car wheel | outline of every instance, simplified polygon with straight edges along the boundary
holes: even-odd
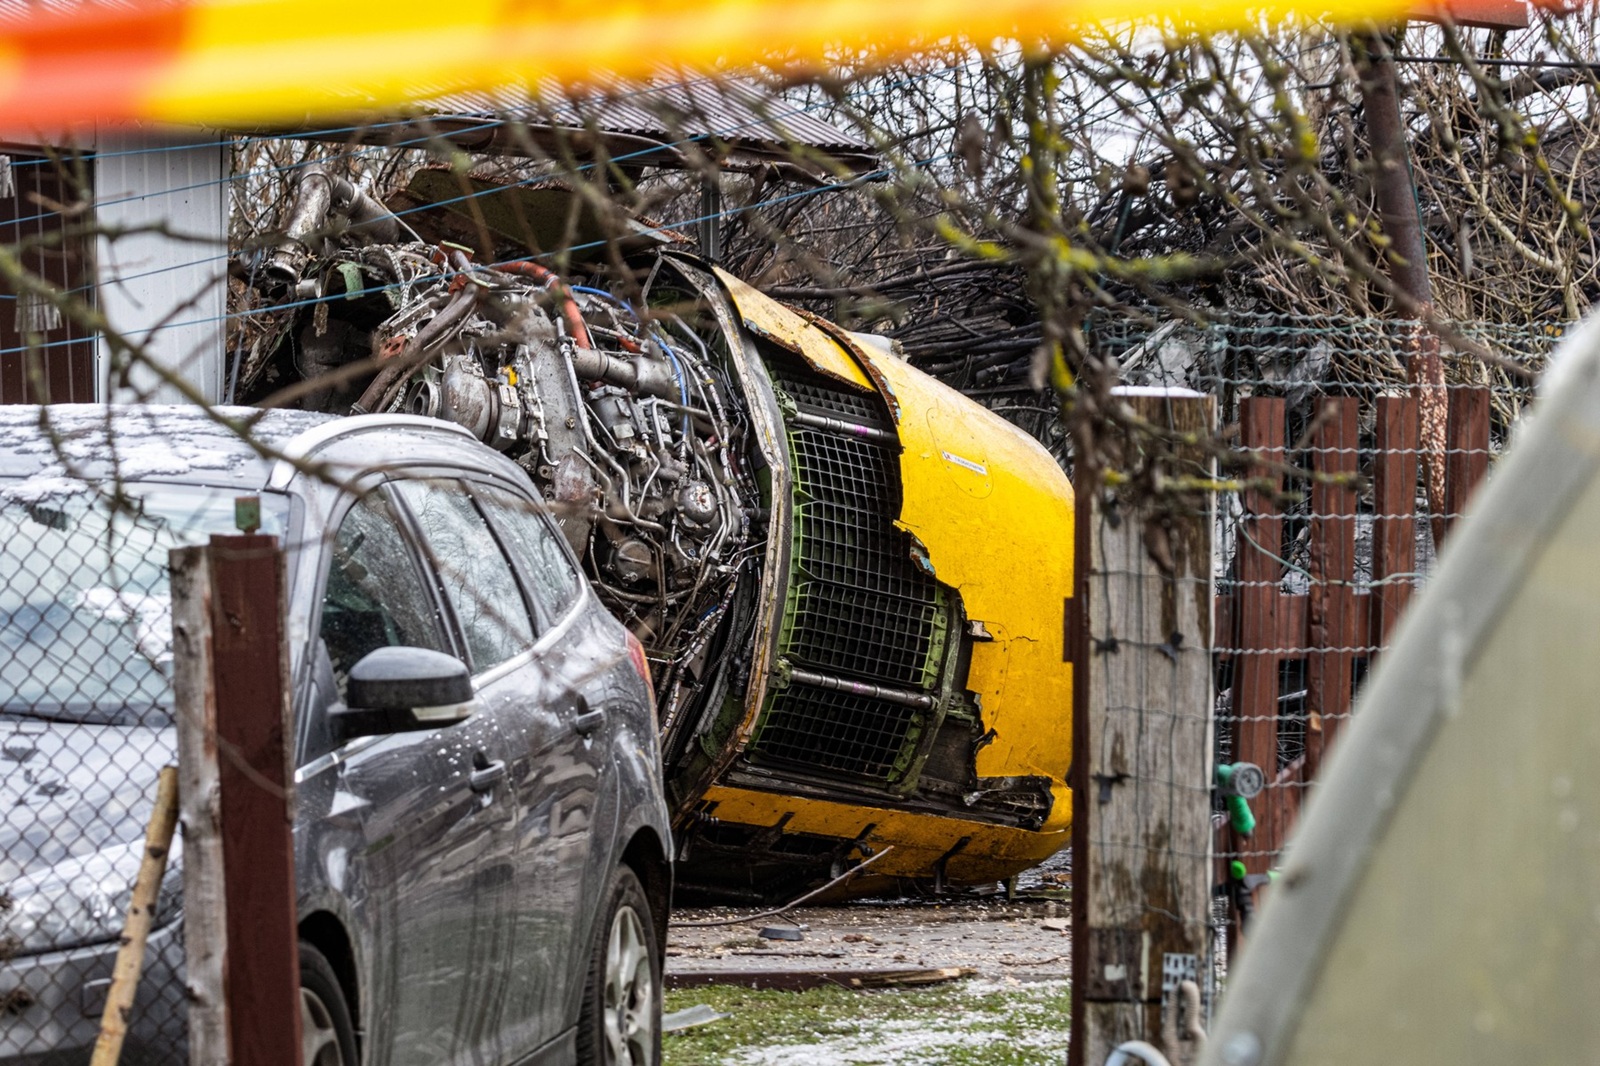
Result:
[[[658,1066],[660,1061],[661,969],[653,918],[643,887],[632,870],[623,865],[613,874],[590,954],[577,1037],[580,1063],[584,1066]]]
[[[343,991],[329,962],[315,947],[302,940],[299,945],[303,1066],[358,1066],[354,1029]]]

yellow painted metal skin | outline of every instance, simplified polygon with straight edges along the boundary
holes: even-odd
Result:
[[[973,643],[967,687],[979,698],[982,725],[994,735],[976,754],[976,773],[981,777],[1037,776],[1050,780],[1054,799],[1049,817],[1037,831],[947,815],[911,812],[716,785],[704,794],[720,821],[767,827],[788,818],[784,831],[852,840],[872,826],[864,842],[896,849],[874,866],[874,874],[912,878],[932,876],[938,863],[965,837],[968,841],[945,863],[945,877],[955,883],[1001,880],[1046,858],[1068,843],[1072,804],[1066,780],[1071,758],[1072,665],[1064,660],[1064,618],[1073,578],[1074,516],[1072,486],[1053,458],[1022,430],[899,359],[864,349],[836,325],[785,307],[718,271],[750,330],[800,354],[819,371],[878,390],[896,421],[901,444],[902,511],[897,524],[921,542],[938,580],[959,591],[968,620],[980,622],[993,639]],[[765,685],[754,685],[740,735],[749,739],[765,695]]]
[[[907,879],[931,878],[938,862],[964,837],[970,838],[967,844],[947,861],[945,873],[950,882],[974,884],[1001,880],[1035,865],[1067,845],[1070,833],[1066,826],[1035,831],[955,818],[718,786],[707,791],[703,799],[714,803],[717,820],[767,827],[792,814],[784,831],[850,840],[858,838],[869,825],[874,828],[864,840],[876,849],[892,844],[895,850],[871,867],[874,874]]]
[[[829,334],[808,318],[781,304],[719,268],[713,268],[714,274],[726,290],[747,327],[755,334],[799,355],[817,372],[854,386],[862,391],[872,391],[873,384],[851,356],[830,338]]]

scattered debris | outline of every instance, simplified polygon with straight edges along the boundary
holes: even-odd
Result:
[[[829,986],[863,990],[917,987],[948,982],[974,976],[977,970],[967,967],[945,967],[933,969],[828,970],[788,970],[722,971],[714,973],[667,973],[666,988],[681,989],[723,985],[762,990],[804,991]]]
[[[804,939],[804,931],[798,927],[764,927],[759,931],[758,936],[765,939],[791,941],[800,941]]]
[[[663,1015],[661,1019],[661,1029],[663,1033],[673,1033],[708,1024],[727,1018],[729,1016],[716,1011],[708,1005],[701,1004]]]

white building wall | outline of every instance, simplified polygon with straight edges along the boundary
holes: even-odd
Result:
[[[229,150],[224,137],[213,133],[101,129],[96,139],[94,175],[97,223],[103,228],[139,231],[158,226],[187,240],[149,231],[97,239],[98,305],[114,329],[144,348],[149,359],[189,383],[207,403],[223,401],[227,377],[223,319],[226,305]],[[104,398],[114,401],[180,402],[184,394],[149,367],[134,367],[126,383],[116,380],[111,350],[103,337],[99,349]]]

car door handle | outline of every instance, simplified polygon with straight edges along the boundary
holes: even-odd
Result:
[[[470,787],[473,792],[480,793],[490,791],[506,774],[507,769],[505,760],[497,760],[472,771],[469,778]]]
[[[587,737],[596,731],[604,723],[607,713],[603,708],[586,712],[577,716],[573,721],[573,728],[580,736]]]

